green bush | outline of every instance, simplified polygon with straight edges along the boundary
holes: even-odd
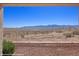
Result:
[[[2,53],[3,51],[3,56],[12,56],[12,54],[13,54],[15,50],[15,46],[12,42],[4,40],[3,43],[3,49]]]

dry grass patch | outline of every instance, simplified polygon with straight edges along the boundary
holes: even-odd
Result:
[[[79,30],[75,30],[74,32],[73,30],[73,35],[79,35]]]
[[[75,37],[74,36],[72,32],[66,32],[62,34],[67,38]]]

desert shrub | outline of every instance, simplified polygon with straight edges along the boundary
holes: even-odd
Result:
[[[73,35],[79,35],[79,30],[75,30],[77,31],[73,31]]]
[[[56,29],[55,32],[57,33],[61,33],[65,30],[63,29]]]
[[[10,56],[14,53],[15,49],[15,46],[12,42],[4,40],[3,43],[3,49],[2,53],[3,51],[3,56]]]
[[[64,33],[65,37],[69,38],[74,36],[73,33]]]
[[[55,31],[58,33],[62,33],[64,31],[60,30]]]

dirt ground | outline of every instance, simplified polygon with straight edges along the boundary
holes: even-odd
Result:
[[[16,47],[15,51],[17,51],[13,54],[15,55],[20,56],[79,56],[79,43],[74,43],[76,44],[72,43],[15,43]]]

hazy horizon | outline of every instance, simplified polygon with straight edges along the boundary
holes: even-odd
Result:
[[[7,6],[5,7],[4,8],[4,17],[3,15],[4,21],[4,26],[3,24],[4,27],[13,28],[27,26],[32,26],[47,25],[78,25],[78,9],[79,7],[77,6],[30,6],[22,7],[24,6],[18,7],[13,7]]]
[[[35,25],[29,26],[25,26],[13,27],[3,27],[6,28],[19,28],[26,27],[30,27],[41,26],[53,26],[57,24],[53,24],[51,25],[37,25],[33,26]],[[59,26],[79,26],[79,25],[56,25]]]

